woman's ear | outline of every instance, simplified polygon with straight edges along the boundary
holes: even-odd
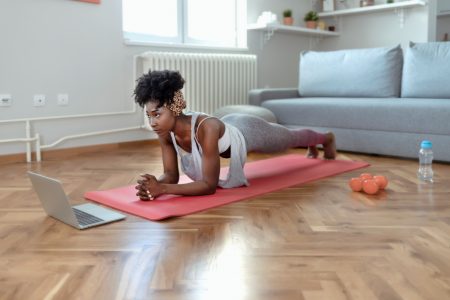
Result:
[[[170,109],[168,106],[164,105],[163,108],[168,113],[173,117],[176,118],[177,116],[176,112]]]
[[[171,115],[175,117],[176,115],[174,111],[169,108],[169,106],[165,105],[163,105],[162,108],[163,109],[168,111]]]

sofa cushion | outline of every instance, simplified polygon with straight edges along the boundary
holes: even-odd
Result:
[[[410,47],[406,50],[403,70],[402,97],[427,98],[450,98],[450,42],[433,42],[431,43],[418,43],[420,44],[411,43]]]
[[[302,97],[399,97],[401,85],[402,63],[403,58],[400,46],[391,48],[378,48],[345,50],[325,52],[307,51],[300,53],[300,60],[299,92]]]
[[[261,106],[251,105],[228,105],[220,108],[212,114],[219,119],[229,114],[234,113],[239,113],[251,115],[259,117],[269,122],[273,123],[277,123],[276,118],[272,111],[268,110],[268,109]]]
[[[381,131],[415,133],[450,135],[449,117],[450,113],[450,101],[446,99],[393,98],[300,98],[295,99],[286,99],[266,100],[261,105],[271,110],[275,115],[279,124],[288,125],[295,125],[307,127],[321,127],[355,129]]]

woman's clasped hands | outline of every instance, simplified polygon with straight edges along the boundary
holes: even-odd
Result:
[[[163,193],[161,184],[158,182],[155,176],[148,174],[141,174],[142,179],[137,181],[138,185],[134,188],[139,191],[135,194],[141,199],[139,200],[146,201],[153,200],[157,197]]]

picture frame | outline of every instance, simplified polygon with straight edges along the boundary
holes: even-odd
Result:
[[[322,11],[324,12],[328,12],[335,11],[336,9],[336,0],[323,0],[322,5]]]

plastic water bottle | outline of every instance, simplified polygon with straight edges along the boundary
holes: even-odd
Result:
[[[432,147],[432,143],[429,141],[425,140],[421,142],[421,147],[419,153],[419,161],[418,178],[422,181],[429,182],[433,182],[433,175],[432,164],[433,156]]]

